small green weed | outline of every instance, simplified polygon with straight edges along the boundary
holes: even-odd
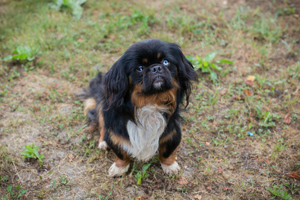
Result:
[[[147,173],[147,169],[150,167],[151,163],[143,165],[142,170],[142,172],[140,171],[139,170],[135,176],[136,177],[138,181],[137,182],[138,185],[141,185],[142,179],[146,178],[150,175]]]
[[[200,68],[203,73],[209,73],[210,75],[210,79],[215,83],[217,79],[217,75],[215,71],[214,70],[220,71],[223,69],[217,64],[225,64],[223,63],[233,64],[233,62],[229,60],[224,59],[218,60],[214,62],[214,60],[217,54],[216,52],[211,52],[204,57],[206,58],[201,58],[198,56],[194,57],[188,56],[187,57],[193,64],[196,70]]]
[[[273,197],[271,197],[271,199],[275,199],[276,197],[280,197],[285,200],[291,199],[293,198],[289,195],[288,195],[286,191],[282,191],[281,188],[282,188],[282,184],[278,187],[277,185],[273,185],[273,189],[269,187],[265,188],[272,193]]]
[[[282,28],[276,25],[274,18],[269,21],[267,21],[262,15],[261,19],[258,20],[254,22],[251,29],[249,30],[253,33],[255,38],[259,40],[263,40],[268,41],[275,42],[279,41],[279,39],[282,33]]]
[[[280,116],[279,116],[268,111],[264,111],[262,110],[260,105],[256,105],[254,109],[255,109],[257,116],[257,118],[261,120],[259,123],[259,125],[266,128],[273,127],[275,126],[275,122],[280,119]]]
[[[277,18],[279,16],[290,15],[294,14],[295,10],[295,7],[288,7],[282,8],[282,7],[278,9],[275,14],[275,18]]]
[[[0,185],[3,181],[4,182],[8,180],[8,176],[1,176],[0,174]]]
[[[58,188],[63,188],[67,190],[71,190],[71,188],[73,181],[70,181],[67,176],[61,176],[59,181],[57,183],[56,180],[53,180],[52,185],[52,190],[56,190]]]
[[[19,46],[11,53],[14,55],[9,55],[3,58],[3,61],[10,61],[12,60],[17,61],[21,63],[24,63],[29,62],[34,60],[38,51],[39,48],[32,48],[28,46]]]
[[[290,183],[292,184],[288,183],[283,184],[290,190],[292,194],[294,194],[299,191],[299,189],[297,185],[297,184]]]
[[[40,163],[40,164],[44,162],[43,161],[44,155],[43,154],[39,154],[38,151],[39,149],[34,143],[30,145],[25,145],[26,150],[21,152],[19,152],[23,155],[23,159],[30,159],[30,158],[34,159],[38,159]]]
[[[18,199],[24,194],[28,191],[26,190],[21,190],[21,186],[19,185],[17,185],[15,193],[12,186],[10,185],[7,186],[8,195],[2,197],[3,200],[14,199]]]
[[[53,2],[48,4],[50,8],[54,9],[58,11],[69,10],[71,10],[74,17],[78,19],[80,19],[82,15],[83,11],[83,7],[80,6],[86,2],[86,0],[54,0]]]
[[[241,30],[245,30],[246,29],[246,25],[245,20],[246,22],[247,17],[249,17],[249,7],[245,7],[239,6],[241,7],[238,7],[235,15],[230,21],[229,23],[233,29]]]
[[[113,187],[113,183],[111,186],[111,189],[108,195],[104,197],[104,196],[97,194],[94,190],[93,194],[94,194],[99,198],[102,200],[106,200],[112,195]]]

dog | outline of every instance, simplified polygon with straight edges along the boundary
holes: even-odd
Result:
[[[87,117],[93,130],[97,128],[100,132],[99,147],[104,150],[108,148],[112,149],[116,156],[115,161],[109,169],[108,175],[112,177],[120,176],[128,171],[130,163],[130,158],[134,158],[140,161],[147,161],[153,157],[159,151],[159,157],[163,171],[167,174],[173,174],[178,173],[180,167],[176,161],[175,154],[181,141],[181,136],[179,107],[185,99],[185,108],[188,104],[191,91],[191,84],[193,80],[196,80],[197,76],[193,66],[186,58],[182,52],[179,45],[155,39],[150,39],[133,44],[113,65],[103,77],[101,71],[95,78],[90,81],[89,86],[80,96],[84,101],[84,113]]]

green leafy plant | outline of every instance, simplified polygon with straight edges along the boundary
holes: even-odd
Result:
[[[81,5],[85,3],[87,1],[85,0],[55,0],[51,3],[49,3],[49,7],[58,11],[67,10],[71,10],[74,17],[80,19],[82,15],[83,11],[83,7]]]
[[[14,192],[13,187],[10,185],[7,186],[8,195],[7,195],[1,198],[4,200],[13,199],[18,199],[24,194],[28,191],[26,190],[21,190],[21,186],[19,185],[17,185],[16,190],[16,192]]]
[[[210,79],[215,83],[217,79],[217,75],[215,71],[221,71],[222,69],[223,68],[218,65],[221,64],[225,64],[223,63],[233,64],[233,62],[229,60],[223,59],[215,61],[214,60],[217,54],[216,52],[212,52],[208,54],[203,58],[198,57],[200,56],[193,57],[187,56],[187,58],[191,61],[194,66],[196,70],[199,69],[204,73],[209,73],[210,75]]]
[[[30,159],[30,158],[34,159],[38,159],[40,163],[40,164],[44,162],[43,161],[44,155],[43,154],[39,154],[38,151],[39,149],[34,143],[30,145],[25,145],[26,150],[21,152],[19,152],[23,155],[23,159]]]
[[[32,48],[28,46],[19,46],[12,52],[13,54],[14,55],[9,55],[3,58],[3,61],[12,61],[10,60],[18,61],[22,63],[24,63],[29,62],[34,60],[38,51],[38,48]]]
[[[288,195],[286,191],[282,191],[282,189],[281,191],[282,185],[278,186],[277,185],[273,185],[273,188],[267,187],[266,189],[272,193],[273,197],[271,197],[271,199],[275,199],[276,197],[280,197],[285,200],[291,199],[293,198],[289,195]]]
[[[142,172],[140,171],[139,170],[135,176],[136,177],[138,181],[137,182],[138,185],[141,185],[142,179],[146,178],[150,175],[147,173],[147,169],[150,167],[151,163],[150,163],[143,165],[142,170]]]

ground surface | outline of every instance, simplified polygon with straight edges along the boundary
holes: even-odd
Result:
[[[64,9],[60,12],[48,7],[49,0],[0,0],[0,59],[10,56],[18,46],[28,46],[39,50],[32,61],[0,61],[0,199],[16,199],[20,193],[22,199],[223,199],[300,199],[300,181],[287,175],[300,173],[300,60],[300,2],[295,0],[250,0],[215,0],[145,1],[141,0],[117,1],[88,0],[83,6],[84,10],[81,19],[74,18],[71,11]],[[98,133],[84,132],[85,118],[82,113],[82,103],[77,100],[74,94],[81,88],[87,86],[89,80],[94,77],[98,70],[105,72],[122,54],[132,43],[149,38],[156,38],[180,44],[185,55],[202,58],[212,52],[218,53],[213,63],[224,58],[233,61],[233,65],[227,64],[223,65],[214,84],[207,73],[203,73],[199,69],[199,82],[195,83],[189,107],[182,111],[183,120],[182,124],[183,140],[176,159],[182,168],[178,176],[170,176],[164,175],[157,158],[152,159],[140,186],[135,177],[145,164],[132,161],[130,173],[120,178],[109,178],[106,173],[113,162],[113,152],[104,152],[98,149]],[[22,159],[20,152],[25,150],[24,145],[33,143],[39,147],[39,153],[44,155],[42,164],[33,159]]]

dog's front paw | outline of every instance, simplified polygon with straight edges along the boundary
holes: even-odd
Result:
[[[107,150],[108,146],[106,142],[104,141],[103,141],[99,143],[98,147],[103,150]]]
[[[161,163],[162,168],[164,172],[164,173],[169,174],[175,174],[179,172],[180,168],[180,167],[176,161],[174,163],[170,165],[166,165]]]
[[[109,168],[108,174],[109,172],[108,176],[111,177],[115,177],[120,176],[127,172],[129,168],[130,165],[129,164],[125,167],[118,167],[117,168],[116,163],[112,163],[114,164]]]

